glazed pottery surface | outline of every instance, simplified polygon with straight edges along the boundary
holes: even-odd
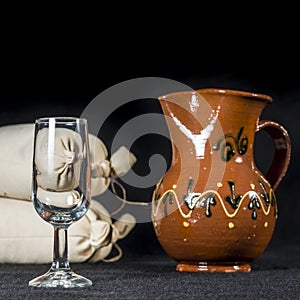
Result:
[[[275,191],[286,172],[290,161],[291,143],[286,129],[277,123],[269,120],[259,120],[260,115],[266,104],[272,102],[272,98],[266,95],[234,90],[202,89],[202,90],[171,93],[158,97],[170,134],[172,146],[172,161],[170,167],[155,189],[152,202],[152,219],[157,238],[167,254],[178,262],[177,270],[191,272],[234,272],[251,270],[250,262],[260,256],[270,241],[277,221],[277,207]],[[255,134],[262,129],[269,133],[274,142],[274,159],[267,174],[263,174],[256,166],[253,153]]]

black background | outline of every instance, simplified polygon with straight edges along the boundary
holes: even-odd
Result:
[[[299,243],[300,239],[299,229],[300,202],[298,198],[299,176],[299,154],[300,140],[299,136],[300,102],[300,65],[295,45],[287,43],[283,51],[278,48],[278,40],[257,40],[248,38],[241,42],[234,39],[213,37],[214,44],[202,38],[198,41],[166,37],[162,43],[154,42],[137,43],[128,50],[129,41],[120,39],[119,34],[117,41],[100,43],[79,40],[66,47],[62,47],[60,41],[54,44],[45,42],[26,49],[30,42],[21,40],[17,47],[6,49],[2,52],[0,92],[0,125],[28,122],[34,122],[35,118],[47,115],[75,115],[79,116],[88,103],[104,90],[123,81],[141,77],[163,77],[179,81],[195,89],[209,87],[236,89],[267,94],[273,98],[273,102],[267,106],[261,115],[261,119],[268,119],[278,122],[288,130],[292,144],[291,162],[287,173],[276,192],[279,209],[279,218],[273,238],[273,242],[284,243],[288,242]],[[121,242],[128,252],[153,252],[160,248],[154,235],[152,224],[142,223],[137,225],[127,238]],[[137,103],[112,116],[107,127],[100,137],[109,145],[112,133],[128,118],[150,111],[159,111],[159,106],[154,100],[146,103]],[[164,152],[169,155],[169,145],[165,140],[161,144],[152,136],[154,142],[137,143],[135,151],[138,157],[137,169],[142,169],[153,151]],[[270,153],[263,138],[257,137],[257,164],[264,170]],[[129,189],[129,200],[150,202],[151,191],[140,191]]]

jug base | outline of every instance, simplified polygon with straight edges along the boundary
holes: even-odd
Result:
[[[207,273],[222,272],[226,273],[231,272],[249,272],[251,271],[251,267],[249,264],[245,263],[237,264],[238,263],[228,264],[229,263],[223,264],[222,263],[212,264],[204,262],[179,262],[176,267],[176,270],[182,272],[209,272]]]

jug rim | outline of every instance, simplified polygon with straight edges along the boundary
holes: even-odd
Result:
[[[162,95],[157,98],[159,99],[163,99],[173,95],[185,94],[205,94],[203,93],[212,94],[223,94],[239,96],[250,98],[257,100],[269,102],[272,102],[273,100],[271,96],[261,93],[256,93],[248,91],[243,90],[218,88],[201,88],[203,89],[190,90],[173,92]]]

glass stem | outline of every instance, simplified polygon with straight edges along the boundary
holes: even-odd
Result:
[[[58,271],[56,270],[62,269],[65,271],[70,269],[69,261],[68,256],[68,227],[62,227],[54,226],[54,245],[53,260],[51,268],[54,271]]]

